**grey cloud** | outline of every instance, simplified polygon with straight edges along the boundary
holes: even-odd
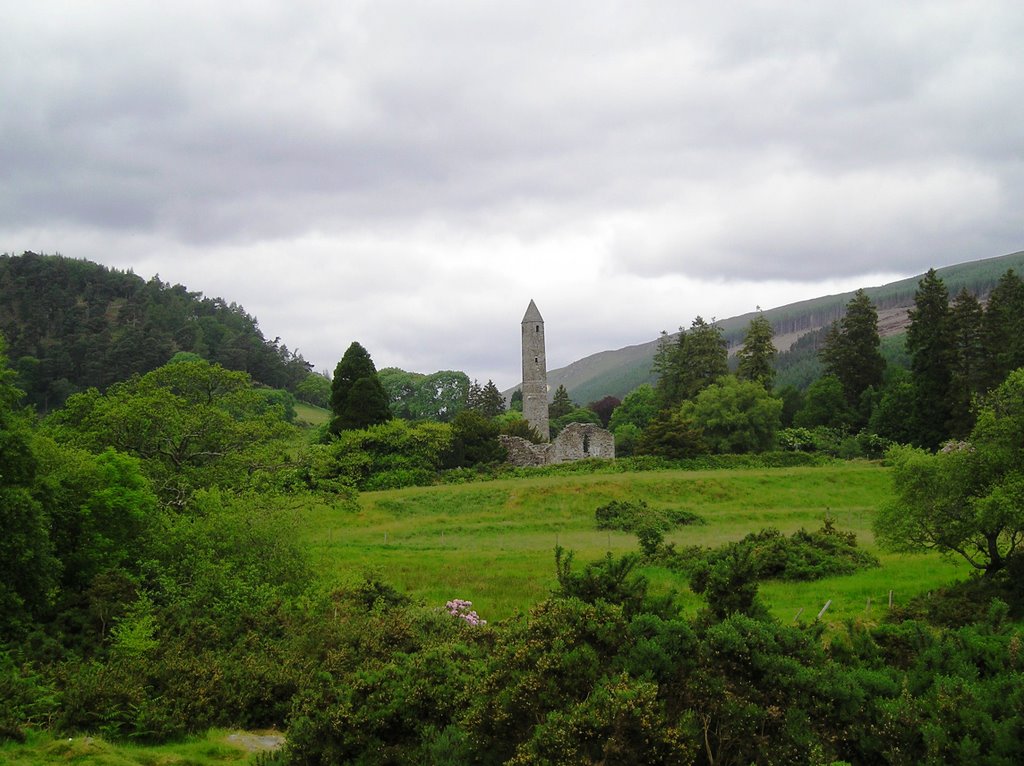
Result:
[[[153,262],[172,260],[187,284],[245,270],[247,261],[286,252],[297,286],[273,296],[255,279],[252,300],[285,305],[308,283],[335,279],[343,313],[356,304],[378,315],[407,311],[416,326],[435,300],[477,323],[501,291],[527,289],[511,259],[539,251],[557,281],[576,274],[577,281],[599,291],[610,278],[809,281],[881,271],[911,273],[931,265],[1019,250],[1024,168],[1021,142],[1024,15],[1016,2],[861,4],[847,12],[830,4],[755,2],[736,8],[710,2],[429,4],[384,0],[375,3],[255,2],[236,7],[184,2],[171,6],[32,3],[10,9],[5,45],[0,48],[0,100],[16,107],[0,113],[0,232],[6,245],[18,231],[54,231],[53,249],[69,250],[65,242],[110,243],[70,254],[89,257],[147,242]],[[423,336],[395,331],[379,336],[388,354],[424,362],[436,353],[425,327]],[[609,344],[645,340],[651,328],[609,319],[597,325]],[[485,367],[487,350],[466,338],[465,359]],[[650,323],[674,310],[666,298],[642,318]],[[580,322],[569,333],[581,343],[598,342]],[[307,329],[304,336],[326,344],[324,332]]]

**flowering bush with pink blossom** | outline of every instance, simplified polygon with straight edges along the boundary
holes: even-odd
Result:
[[[459,599],[448,600],[445,607],[449,614],[463,620],[472,626],[478,626],[487,625],[486,620],[481,619],[475,610],[471,610],[472,602],[467,600]]]

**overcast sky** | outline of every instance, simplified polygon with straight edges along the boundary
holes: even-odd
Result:
[[[378,364],[422,372],[456,368],[506,389],[520,381],[519,323],[531,297],[545,317],[549,366],[555,369],[594,352],[648,341],[701,315],[720,318],[1024,249],[1024,5],[1020,1],[908,2],[512,2],[392,0],[329,2],[33,2],[3,2],[0,77],[0,252],[31,250],[88,259],[239,303],[258,319],[263,332],[297,349],[319,369],[332,369],[351,341],[360,340]]]

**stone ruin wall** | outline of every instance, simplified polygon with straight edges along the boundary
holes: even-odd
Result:
[[[539,466],[551,463],[551,455],[554,446],[549,443],[535,444],[524,438],[502,434],[498,436],[499,441],[508,452],[507,461],[513,465],[522,467],[529,466]]]
[[[614,437],[612,433],[596,425],[581,423],[570,423],[560,432],[553,442],[554,454],[552,462],[556,463],[567,462],[589,458],[598,458],[611,459],[615,457]]]
[[[565,427],[551,443],[535,444],[523,438],[505,435],[498,436],[499,440],[508,452],[508,462],[518,466],[537,466],[574,461],[589,458],[613,459],[615,455],[614,437],[611,432],[593,424],[571,423]]]

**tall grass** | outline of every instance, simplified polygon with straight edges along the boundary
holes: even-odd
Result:
[[[211,766],[221,764],[256,765],[258,761],[258,753],[250,749],[229,732],[214,729],[201,736],[190,737],[182,741],[158,746],[139,746],[123,743],[115,744],[98,737],[86,736],[58,737],[42,732],[30,732],[26,743],[0,742],[0,764],[7,766],[42,766],[52,764],[80,763],[95,766]]]
[[[638,550],[634,534],[597,530],[594,509],[613,500],[645,500],[651,507],[682,508],[703,516],[706,525],[680,527],[666,535],[666,541],[682,546],[715,546],[768,526],[787,532],[818,528],[827,514],[842,529],[856,532],[860,544],[881,557],[883,567],[857,575],[801,584],[769,582],[761,592],[779,618],[791,619],[803,608],[802,618],[813,618],[829,598],[828,619],[853,618],[864,614],[869,596],[873,600],[869,618],[887,603],[890,589],[898,602],[964,576],[964,568],[935,556],[899,556],[878,552],[870,530],[875,508],[890,495],[889,471],[873,463],[855,462],[817,467],[699,471],[664,471],[501,480],[487,483],[405,489],[362,494],[358,513],[324,505],[309,510],[304,534],[321,569],[347,581],[369,570],[418,599],[439,604],[454,597],[471,599],[480,615],[493,621],[527,609],[555,586],[553,551],[556,545],[575,551],[579,562]],[[650,566],[645,571],[658,591],[676,590],[688,611],[700,606],[681,575]]]

